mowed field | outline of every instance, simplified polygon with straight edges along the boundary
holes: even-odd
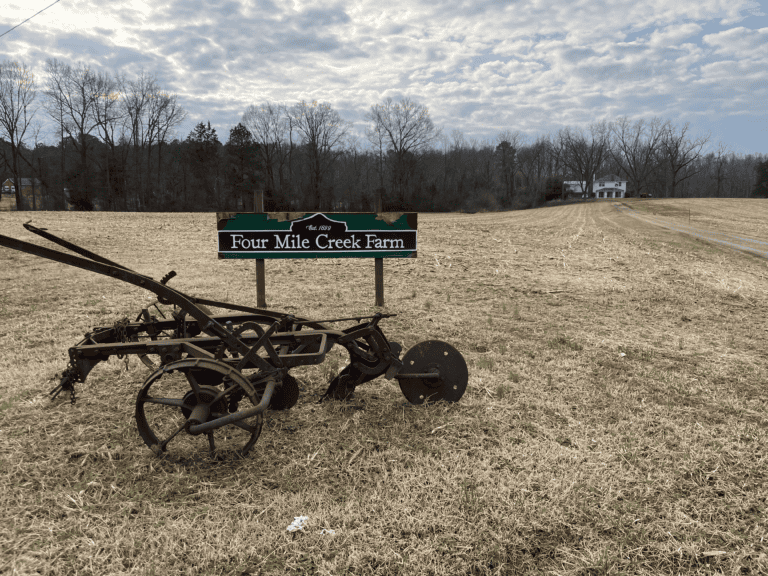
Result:
[[[133,416],[136,394],[149,372],[136,358],[99,364],[79,390],[75,406],[63,395],[51,403],[52,377],[66,366],[68,349],[94,326],[109,326],[151,302],[152,294],[108,278],[0,247],[0,570],[1,574],[219,574],[408,574],[768,574],[768,392],[766,388],[766,260],[642,222],[611,201],[514,212],[479,214],[419,214],[419,258],[385,260],[385,311],[399,314],[380,323],[387,337],[409,348],[427,338],[448,341],[465,355],[470,375],[467,392],[458,404],[414,407],[406,403],[395,381],[379,379],[359,387],[352,402],[315,403],[346,358],[332,352],[323,365],[293,370],[303,393],[293,410],[268,414],[261,437],[247,459],[237,462],[176,463],[157,459],[139,438]],[[177,270],[170,285],[190,294],[256,306],[255,263],[217,260],[214,214],[0,213],[2,234],[51,246],[22,228],[25,220],[156,279]],[[360,259],[266,261],[268,308],[318,320],[374,311],[374,262]],[[768,239],[768,203],[763,200],[622,200],[623,206],[696,221],[698,225]],[[296,515],[309,517],[302,533],[286,531]]]

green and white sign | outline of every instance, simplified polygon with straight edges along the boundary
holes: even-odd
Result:
[[[397,257],[417,257],[417,213],[283,213],[218,213],[218,258],[230,259],[311,258],[343,258],[353,257],[374,258]]]

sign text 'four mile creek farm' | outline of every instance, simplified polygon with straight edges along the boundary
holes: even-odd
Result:
[[[332,258],[351,257],[375,258],[396,257],[417,257],[417,213],[283,213],[218,213],[218,256],[225,259],[314,258],[328,257]]]

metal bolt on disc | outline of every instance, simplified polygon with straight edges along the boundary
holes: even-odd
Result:
[[[439,374],[439,378],[405,378],[397,376],[401,390],[408,401],[413,404],[431,403],[441,400],[456,402],[462,397],[466,389],[468,381],[468,369],[465,361],[461,353],[448,343],[436,340],[423,341],[410,349],[403,358],[403,365],[399,373],[406,374],[424,374],[435,373]]]

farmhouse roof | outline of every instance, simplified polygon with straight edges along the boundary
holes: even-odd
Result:
[[[29,186],[33,186],[33,178],[20,178],[20,182],[22,187]],[[35,178],[34,183],[36,186],[40,186],[43,183],[39,179]],[[12,177],[6,179],[4,183],[10,182],[10,185],[13,185],[14,180]]]
[[[625,181],[617,175],[613,174],[609,174],[595,180],[598,182],[615,181]]]

